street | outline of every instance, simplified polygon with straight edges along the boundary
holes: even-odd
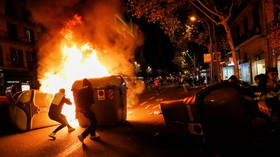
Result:
[[[75,131],[69,134],[65,128],[57,134],[57,138],[54,142],[48,138],[48,134],[57,126],[38,129],[26,132],[19,132],[9,127],[1,129],[0,146],[1,157],[14,157],[18,156],[25,157],[45,157],[55,156],[59,157],[64,156],[70,157],[79,156],[94,156],[103,157],[107,156],[118,157],[116,156],[125,157],[137,156],[142,157],[153,157],[174,156],[178,157],[183,156],[195,157],[206,156],[206,154],[199,145],[194,143],[187,137],[176,134],[173,130],[166,127],[164,121],[160,108],[159,103],[164,100],[180,99],[185,97],[194,93],[194,89],[186,92],[181,88],[174,87],[162,89],[160,94],[152,90],[146,92],[140,96],[140,101],[137,105],[128,107],[127,117],[128,123],[121,126],[106,127],[100,128],[97,131],[101,138],[99,141],[92,141],[88,138],[85,139],[85,145],[83,146],[80,142],[77,137],[84,129],[77,126]]]

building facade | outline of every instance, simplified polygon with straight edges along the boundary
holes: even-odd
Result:
[[[272,48],[271,43],[271,26],[273,22],[277,16],[277,12],[275,11],[276,3],[280,3],[276,0],[237,0],[235,6],[236,8],[231,25],[233,37],[237,52],[239,65],[240,79],[246,81],[250,83],[254,83],[254,77],[259,74],[266,72],[266,68],[271,67],[277,67],[277,56],[276,51]]]
[[[20,89],[30,85],[31,88],[36,88],[38,87],[36,70],[37,66],[36,55],[36,43],[42,31],[42,27],[36,25],[30,21],[30,15],[28,11],[24,0],[0,0],[0,94],[4,95],[5,88],[13,84],[17,85]]]

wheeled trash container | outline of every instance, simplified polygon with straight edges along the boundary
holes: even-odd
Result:
[[[86,86],[84,82],[87,82],[87,86],[91,87],[90,93],[86,91],[85,92],[86,95],[90,95],[91,102],[90,103],[90,110],[95,113],[96,119],[99,126],[110,126],[120,124],[126,121],[127,111],[127,89],[126,84],[122,76],[107,76],[109,77],[93,78],[89,78],[81,80],[78,80],[73,83],[72,88],[74,99],[76,106],[76,116],[78,120],[81,127],[85,127],[89,125],[89,120],[83,115],[81,107],[77,104],[77,93],[81,90]]]
[[[203,130],[201,125],[200,120],[199,114],[195,103],[196,98],[195,96],[191,96],[184,99],[175,100],[163,101],[160,104],[164,119],[167,126],[173,128],[176,132],[176,134],[186,135],[195,136],[202,136],[203,134]]]
[[[52,120],[48,117],[48,113],[51,102],[53,95],[51,94],[44,93],[37,90],[28,90],[26,91],[18,92],[9,98],[10,102],[9,109],[9,113],[11,121],[14,125],[17,128],[22,131],[26,131],[38,128],[50,126],[54,125],[59,123]]]

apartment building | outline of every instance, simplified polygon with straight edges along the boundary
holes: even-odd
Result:
[[[251,83],[255,82],[253,78],[257,75],[265,72],[267,67],[277,67],[277,60],[278,52],[271,47],[271,40],[272,40],[270,36],[271,32],[271,25],[273,25],[273,21],[278,20],[276,16],[279,16],[279,9],[277,6],[278,0],[237,0],[235,4],[235,11],[233,14],[231,25],[233,37],[237,52],[239,65],[240,79]]]
[[[3,95],[6,87],[14,84],[21,88],[30,88],[28,87],[34,88],[38,87],[36,70],[37,66],[36,59],[36,50],[37,52],[36,43],[39,36],[42,31],[42,27],[31,22],[30,18],[30,14],[27,10],[25,0],[0,0],[0,94]]]

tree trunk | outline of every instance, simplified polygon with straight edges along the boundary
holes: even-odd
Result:
[[[234,65],[234,73],[238,79],[239,77],[239,72],[237,60],[237,57],[233,41],[231,32],[229,27],[227,23],[227,21],[223,21],[221,24],[223,25],[226,32],[227,41],[230,47],[232,53],[232,57]]]

